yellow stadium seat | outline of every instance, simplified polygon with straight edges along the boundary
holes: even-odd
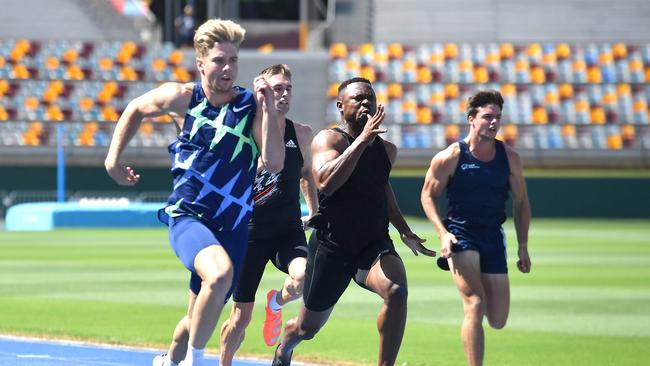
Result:
[[[589,83],[601,83],[602,81],[602,76],[600,68],[597,66],[590,66],[587,71],[587,79]]]
[[[78,53],[75,49],[71,48],[70,48],[63,52],[62,58],[65,63],[71,64],[77,61],[78,57]]]
[[[417,67],[416,80],[417,82],[427,84],[432,82],[433,81],[433,77],[431,71],[431,69],[426,65],[420,65]]]
[[[605,124],[606,120],[606,116],[605,112],[603,108],[599,106],[593,106],[591,109],[591,123],[594,124]]]
[[[618,96],[616,92],[616,90],[612,90],[608,91],[604,91],[602,101],[603,105],[609,106],[616,105],[618,102]]]
[[[505,142],[511,146],[515,144],[518,138],[518,130],[516,125],[514,124],[506,124],[503,129],[503,138]]]
[[[116,111],[114,107],[110,106],[105,106],[101,108],[101,112],[102,118],[106,121],[112,121],[116,122],[118,120],[119,116]]]
[[[333,59],[343,59],[347,58],[348,54],[348,49],[346,44],[338,42],[339,43],[333,43],[330,47],[330,57]]]
[[[445,137],[447,144],[450,144],[457,141],[459,139],[460,135],[460,129],[458,125],[454,124],[450,124],[446,126],[445,131]]]
[[[60,62],[59,59],[53,56],[49,56],[51,57],[47,57],[45,61],[45,66],[47,70],[51,71],[55,70],[60,66]]]
[[[447,100],[450,99],[457,99],[459,96],[459,88],[457,84],[450,83],[445,85],[445,97]]]
[[[265,43],[265,44],[259,46],[258,49],[259,52],[264,54],[268,54],[273,52],[274,51],[274,47],[273,44],[269,43]]]
[[[573,99],[574,95],[573,85],[566,83],[560,85],[559,90],[560,99],[562,100]]]
[[[449,60],[450,59],[455,59],[458,57],[459,51],[457,44],[453,43],[446,43],[444,47],[444,55],[445,59]]]
[[[138,75],[134,69],[133,68],[133,67],[126,65],[128,66],[123,66],[120,70],[120,75],[123,80],[131,81],[135,81],[138,80]]]
[[[422,124],[431,124],[433,121],[431,110],[426,106],[422,105],[417,108],[416,121],[417,123]]]
[[[13,67],[12,71],[13,71],[14,78],[19,79],[28,79],[32,76],[31,75],[28,69],[25,65],[21,64],[14,64]]]
[[[644,66],[643,61],[639,58],[631,58],[633,59],[629,60],[628,67],[630,72],[633,73],[642,71]]]
[[[328,86],[328,93],[327,91],[328,98],[332,99],[337,98],[338,94],[338,88],[339,84],[337,83],[333,83]]]
[[[515,54],[515,50],[513,45],[510,43],[502,43],[500,47],[500,57],[502,60],[506,60],[511,59],[513,58]]]
[[[30,110],[32,111],[37,109],[39,107],[40,103],[40,102],[36,97],[30,96],[32,97],[27,97],[24,101],[24,105],[25,109]]]
[[[482,84],[488,83],[490,80],[488,71],[486,67],[484,66],[479,66],[481,65],[474,67],[474,82]]]
[[[82,111],[90,111],[94,106],[94,100],[88,97],[84,97],[79,100],[79,106]]]
[[[537,106],[533,107],[532,115],[532,119],[533,123],[537,124],[541,124],[543,125],[548,123],[548,115],[546,109],[542,106]]]
[[[365,65],[360,67],[360,76],[367,79],[373,84],[376,80],[376,76],[375,71],[373,67],[368,65]]]
[[[530,59],[537,59],[541,60],[542,56],[542,48],[540,44],[538,43],[532,43],[530,44],[529,44],[526,50],[527,54]]]
[[[611,134],[607,136],[607,145],[608,149],[610,149],[617,150],[622,149],[623,145],[622,137],[618,134]]]
[[[375,53],[374,45],[371,43],[365,43],[361,45],[360,45],[358,49],[359,55],[367,57],[371,59],[374,59]]]
[[[627,97],[631,96],[631,89],[630,85],[625,83],[620,83],[622,84],[618,84],[616,90],[619,97]]]
[[[164,60],[160,58],[154,58],[151,63],[151,66],[154,71],[159,72],[163,71],[165,70],[167,66],[167,62]]]
[[[153,135],[154,129],[153,124],[149,122],[143,122],[140,127],[140,133],[145,137],[150,137]]]
[[[622,143],[623,147],[627,148],[631,148],[635,145],[636,137],[635,129],[634,125],[628,124],[626,124],[621,126],[621,135]]]
[[[531,78],[531,82],[534,83],[541,84],[546,82],[545,72],[543,68],[540,66],[535,66],[530,69]]]
[[[390,43],[388,47],[388,58],[391,59],[400,59],[404,56],[404,51],[402,45],[398,43]]]
[[[576,132],[575,125],[571,124],[566,124],[562,126],[561,135],[566,138],[569,137],[574,137],[576,136]]]
[[[516,96],[517,92],[516,87],[514,84],[510,83],[506,84],[501,85],[501,92],[504,97],[512,97]]]
[[[101,72],[102,71],[110,71],[113,67],[113,60],[107,57],[103,57],[98,60],[98,66]]]
[[[174,68],[173,73],[175,80],[183,82],[187,82],[190,81],[191,77],[190,73],[183,67],[178,67]]]
[[[183,52],[182,52],[178,50],[171,52],[169,55],[169,63],[172,65],[180,65],[183,61]]]
[[[627,58],[628,53],[627,51],[627,47],[625,44],[621,43],[615,43],[612,49],[614,59],[623,59]]]
[[[599,65],[609,65],[613,64],[614,58],[613,52],[610,50],[604,50],[606,51],[602,51],[599,55],[598,61]]]
[[[10,86],[8,81],[4,79],[0,79],[0,96],[4,96],[5,93],[9,90]]]
[[[56,105],[51,105],[47,107],[46,113],[46,117],[48,120],[55,121],[63,121],[64,119],[64,115],[60,108]]]
[[[646,101],[642,99],[638,98],[634,100],[633,107],[633,111],[636,112],[642,112],[648,109],[648,106]]]
[[[403,90],[401,85],[397,83],[392,83],[388,85],[388,98],[391,99],[401,99],[403,95]]]
[[[558,59],[567,59],[571,56],[572,52],[571,51],[571,47],[567,44],[565,43],[561,43],[557,45],[556,50],[556,54]]]
[[[66,70],[66,77],[71,80],[83,80],[85,79],[85,75],[83,71],[79,66],[75,64],[71,64]]]

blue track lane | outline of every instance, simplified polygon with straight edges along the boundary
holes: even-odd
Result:
[[[5,366],[61,366],[65,365],[86,366],[150,366],[153,358],[160,351],[143,349],[128,348],[60,341],[41,340],[0,336],[0,365]],[[244,360],[238,359],[232,365],[241,366],[248,366],[269,365],[270,361],[262,361]],[[217,365],[217,357],[208,357],[213,360],[210,365]]]

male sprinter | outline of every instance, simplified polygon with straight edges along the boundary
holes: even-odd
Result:
[[[524,179],[521,159],[515,151],[496,138],[500,125],[503,98],[497,90],[478,91],[468,99],[467,118],[470,125],[469,135],[464,139],[451,145],[434,156],[427,173],[421,195],[424,211],[436,230],[441,242],[441,255],[448,260],[453,278],[462,298],[465,316],[460,334],[469,366],[482,366],[484,355],[484,334],[482,322],[485,315],[491,327],[499,330],[505,326],[509,311],[510,298],[506,259],[505,235],[501,226],[506,219],[505,206],[509,190],[512,194],[514,219],[519,249],[517,267],[523,273],[528,273],[532,267],[528,252],[528,231],[531,218],[531,213]],[[448,203],[448,213],[444,221],[438,213],[438,200],[446,188]]]
[[[247,247],[247,226],[252,210],[252,191],[258,157],[270,172],[282,171],[285,150],[272,90],[264,78],[255,78],[254,92],[234,85],[238,69],[238,52],[245,33],[244,29],[232,21],[212,19],[200,26],[195,33],[196,66],[200,73],[200,81],[195,83],[166,83],[131,101],[118,121],[105,163],[109,175],[119,184],[135,185],[141,177],[130,167],[120,165],[121,154],[138,129],[143,118],[169,114],[176,120],[185,115],[179,138],[168,147],[172,161],[173,191],[166,206],[159,214],[162,221],[168,224],[170,243],[176,254],[195,279],[191,285],[198,297],[188,306],[189,326],[189,348],[184,358],[186,366],[204,366],[204,349],[214,330],[223,306],[238,276]],[[165,365],[174,364],[168,359],[164,359]]]

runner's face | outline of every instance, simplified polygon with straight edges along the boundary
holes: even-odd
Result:
[[[495,139],[500,127],[501,119],[501,110],[497,104],[489,104],[484,106],[479,107],[475,117],[469,117],[469,122],[474,130],[476,135],[482,138],[493,140]]]
[[[348,85],[342,92],[338,107],[343,116],[344,120],[349,123],[361,125],[365,125],[369,118],[376,113],[377,106],[376,103],[376,97],[373,89],[369,84],[361,82],[357,82]]]
[[[290,80],[284,75],[280,74],[276,74],[268,78],[268,82],[270,85],[274,93],[275,105],[277,110],[284,114],[288,113],[290,108],[290,104],[292,97],[292,85]]]
[[[209,88],[213,91],[219,93],[229,92],[232,88],[238,72],[238,49],[235,44],[228,42],[216,43],[208,52],[204,57],[197,57],[197,67],[202,77],[206,81]]]

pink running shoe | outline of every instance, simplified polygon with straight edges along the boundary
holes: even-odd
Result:
[[[266,311],[266,318],[264,323],[263,332],[263,337],[265,342],[268,346],[272,346],[276,344],[279,338],[281,330],[282,324],[282,310],[275,312],[269,307],[269,303],[274,296],[279,292],[273,289],[267,293],[267,300],[265,309]]]

